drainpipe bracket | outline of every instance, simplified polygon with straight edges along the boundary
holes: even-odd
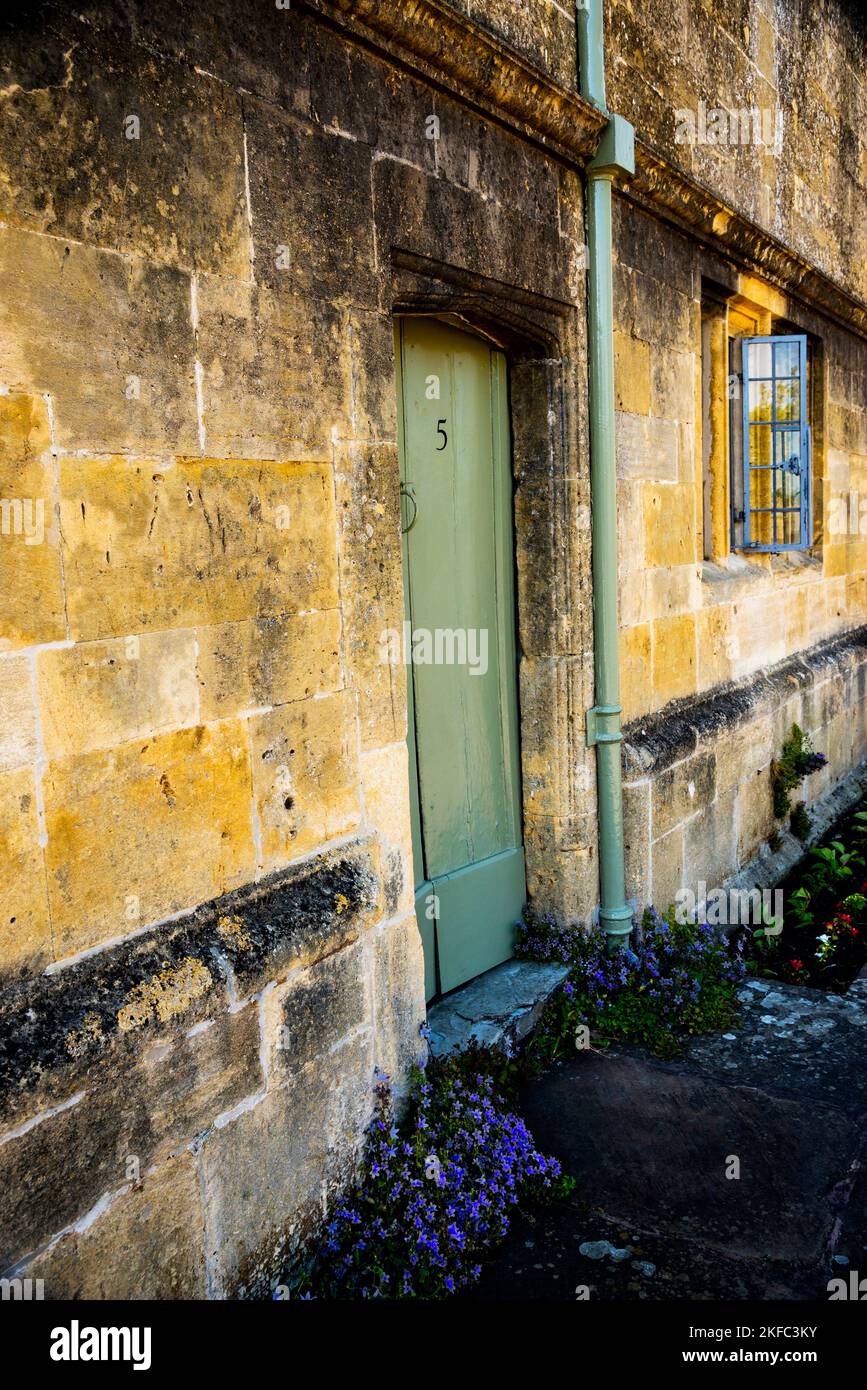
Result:
[[[596,154],[587,167],[589,173],[616,175],[631,177],[635,174],[634,128],[625,118],[617,114],[612,114],[600,137]]]
[[[586,741],[589,748],[604,743],[620,743],[624,739],[619,723],[622,709],[619,705],[615,706],[598,705],[587,710],[585,718]]]

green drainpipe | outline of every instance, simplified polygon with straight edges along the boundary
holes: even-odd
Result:
[[[600,922],[613,950],[631,933],[633,910],[625,898],[619,659],[617,513],[613,323],[612,185],[615,177],[635,174],[633,127],[623,118],[608,112],[605,95],[603,21],[603,0],[578,0],[576,8],[578,33],[581,96],[610,118],[601,135],[596,155],[587,167],[589,390],[595,686],[596,703],[586,716],[587,743],[596,749],[600,888]]]

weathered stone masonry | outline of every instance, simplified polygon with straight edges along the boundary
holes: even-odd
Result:
[[[396,314],[433,312],[485,335],[509,354],[515,499],[524,831],[530,895],[561,918],[589,919],[597,896],[594,772],[583,716],[593,702],[582,180],[604,118],[577,97],[572,6],[547,0],[296,0],[290,7],[96,0],[76,7],[30,4],[0,31],[0,499],[8,501],[0,545],[0,1267],[45,1279],[47,1297],[216,1297],[265,1293],[351,1170],[370,1110],[375,1065],[402,1084],[422,1045],[423,967],[415,919],[407,779],[405,672],[379,660],[378,635],[403,617],[393,336]],[[748,0],[723,10],[690,0],[651,10],[609,5],[609,103],[636,123],[638,173],[615,201],[622,640],[630,891],[663,905],[681,882],[733,873],[771,832],[769,765],[794,717],[830,756],[809,794],[828,792],[865,753],[865,539],[830,535],[832,497],[859,484],[867,462],[867,309],[864,292],[863,36],[843,1]],[[710,291],[766,323],[793,323],[816,343],[816,547],[803,564],[707,557],[703,527],[702,309]],[[786,134],[782,153],[676,145],[675,110],[709,104],[781,106]]]
[[[258,6],[255,20],[228,4],[215,14],[164,6],[33,7],[3,33],[0,113],[0,441],[3,497],[45,499],[44,543],[14,533],[2,539],[2,824],[6,855],[0,934],[8,1110],[0,1126],[3,1266],[44,1278],[48,1297],[263,1293],[351,1168],[370,1110],[376,1064],[401,1084],[420,1050],[424,1000],[421,951],[412,909],[404,672],[379,661],[378,634],[402,619],[393,337],[395,311],[442,312],[483,327],[512,357],[528,868],[536,895],[574,916],[594,894],[593,806],[574,770],[590,764],[574,714],[591,700],[587,544],[571,520],[588,501],[583,453],[581,203],[578,176],[530,143],[314,20],[309,7]]]

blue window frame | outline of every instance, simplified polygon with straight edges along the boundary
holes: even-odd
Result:
[[[732,428],[732,548],[769,552],[808,549],[812,543],[811,444],[807,394],[807,339],[805,335],[780,335],[738,339],[741,356],[741,459],[736,459],[736,431]],[[739,461],[741,478],[737,479]]]

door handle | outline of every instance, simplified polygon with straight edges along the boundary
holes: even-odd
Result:
[[[401,499],[412,504],[412,517],[408,524],[402,526],[401,530],[404,535],[408,534],[416,523],[418,511],[417,503],[412,490],[412,485],[400,484],[400,493]]]

